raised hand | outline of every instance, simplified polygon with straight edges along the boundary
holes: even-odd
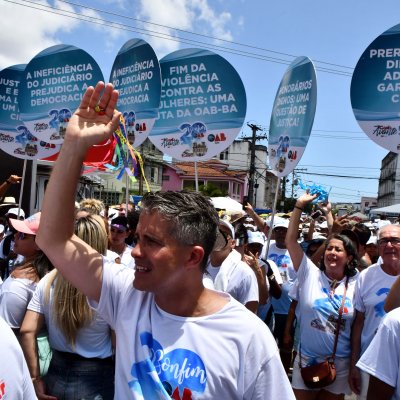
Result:
[[[120,113],[115,110],[118,98],[118,91],[114,90],[112,84],[105,85],[104,82],[98,82],[95,88],[89,87],[86,91],[79,107],[73,115],[68,124],[66,134],[65,141],[78,140],[81,148],[85,151],[91,146],[102,142],[108,139],[117,128],[119,123]]]
[[[308,190],[297,199],[296,203],[298,206],[303,208],[306,205],[310,203],[315,199],[317,198],[319,194],[318,193],[314,194],[310,194]]]

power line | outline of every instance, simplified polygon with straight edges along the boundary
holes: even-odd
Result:
[[[58,15],[108,27],[108,28],[117,29],[139,33],[150,36],[156,37],[164,40],[168,40],[188,44],[201,44],[205,49],[217,50],[223,52],[274,63],[287,65],[291,64],[291,60],[286,60],[241,50],[229,48],[222,46],[206,43],[192,39],[182,38],[177,38],[171,35],[165,33],[153,31],[148,29],[130,26],[117,22],[79,14],[71,11],[58,9],[55,7],[37,3],[27,0],[21,0],[27,3],[33,4],[40,7],[36,7],[10,0],[2,0],[9,3]],[[352,73],[319,66],[318,71],[344,76],[351,77]]]
[[[109,11],[87,6],[83,6],[80,4],[65,0],[58,0],[61,2],[65,3],[79,7],[89,9],[97,12],[115,16],[134,21],[137,21],[144,24],[147,24],[169,29],[184,33],[209,39],[216,40],[227,43],[259,50],[281,55],[294,58],[298,56],[292,54],[286,53],[264,48],[229,40],[225,39],[218,38],[214,36],[202,34],[200,33],[182,29],[158,23],[147,21],[137,18],[127,16],[122,14],[114,13]],[[313,60],[316,62],[323,64],[334,66],[351,70],[355,68],[328,62],[326,62],[319,60]]]

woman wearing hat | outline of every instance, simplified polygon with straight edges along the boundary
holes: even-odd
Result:
[[[114,365],[111,335],[111,328],[98,314],[89,307],[86,297],[63,278],[57,270],[53,270],[40,281],[31,301],[21,328],[21,335],[20,342],[25,354],[30,372],[38,398],[73,400],[78,399],[112,399],[114,394]],[[90,245],[101,254],[105,255],[107,248],[107,235],[102,217],[95,215],[89,215],[78,219],[75,224],[75,234]],[[38,355],[35,349],[35,340],[45,323],[48,329],[49,343],[53,353],[47,374],[42,378],[38,366]]]
[[[286,239],[286,245],[291,257],[297,276],[299,286],[298,303],[300,317],[300,339],[299,350],[293,368],[292,385],[297,399],[304,400],[324,399],[328,400],[343,400],[345,394],[352,394],[347,380],[350,363],[350,335],[354,312],[353,299],[357,271],[355,269],[358,265],[358,256],[354,245],[348,237],[336,234],[328,237],[320,266],[318,267],[306,256],[297,240],[300,217],[305,206],[313,201],[318,196],[306,193],[297,199],[295,207],[292,213]],[[318,389],[311,389],[306,384],[301,373],[301,368],[320,363],[333,356],[337,332],[337,346],[334,358],[334,362],[336,369],[336,380],[328,385]]]
[[[35,237],[39,227],[40,219],[40,213],[37,213],[25,220],[10,219],[10,223],[16,232],[14,235],[14,252],[24,257],[24,261],[15,267],[8,278],[2,284],[0,290],[0,314],[17,335],[26,311],[27,306],[39,281],[52,267],[48,259],[35,243]]]

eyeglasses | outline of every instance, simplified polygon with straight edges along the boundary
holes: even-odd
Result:
[[[378,240],[378,245],[381,246],[386,246],[390,242],[392,246],[396,246],[400,245],[400,238],[393,238],[389,237],[387,238],[383,238]]]
[[[34,236],[34,235],[23,233],[25,232],[16,232],[15,237],[19,240],[23,240],[30,237]]]

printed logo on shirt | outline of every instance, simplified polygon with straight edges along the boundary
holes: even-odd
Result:
[[[3,400],[7,399],[8,396],[6,394],[6,382],[5,384],[4,380],[0,380],[0,400]]]
[[[313,309],[317,311],[321,318],[316,318],[311,321],[311,326],[319,330],[334,333],[337,325],[338,319],[338,313],[341,306],[343,296],[335,294],[331,295],[329,291],[325,287],[321,290],[328,296],[315,300],[313,305]],[[353,307],[351,300],[346,296],[344,303],[343,311],[343,315],[349,314],[349,310]],[[346,324],[346,320],[342,318],[340,329],[345,331]]]
[[[387,294],[388,294],[390,289],[388,288],[380,288],[376,293],[377,296],[380,296],[385,295],[384,300],[378,303],[374,306],[375,314],[376,317],[383,317],[386,313],[384,310],[384,304],[386,300]]]
[[[272,253],[268,254],[268,259],[270,259],[275,262],[279,269],[284,283],[288,281],[288,274],[287,270],[288,266],[292,263],[291,260],[290,256],[289,256],[285,254],[279,254]]]
[[[205,367],[200,357],[192,351],[185,349],[175,349],[169,352],[165,352],[161,345],[153,337],[150,332],[145,332],[140,335],[140,340],[142,345],[149,353],[149,358],[137,363],[133,364],[131,369],[132,381],[128,382],[129,386],[134,393],[141,395],[145,399],[159,399],[172,398],[175,400],[192,400],[192,392],[203,393],[205,390],[207,380]]]

